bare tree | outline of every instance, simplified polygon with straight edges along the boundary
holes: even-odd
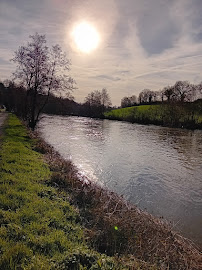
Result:
[[[164,87],[162,91],[162,95],[166,97],[168,102],[170,102],[174,96],[174,87],[172,86],[168,86]]]
[[[174,96],[177,101],[181,101],[182,102],[186,101],[190,101],[194,95],[194,89],[191,84],[187,81],[177,81],[173,87],[174,89]]]
[[[130,98],[131,102],[131,106],[133,106],[137,104],[137,99],[136,95],[132,95]]]
[[[196,93],[199,99],[200,98],[202,97],[202,82],[200,83],[199,84],[195,86]]]
[[[103,112],[112,105],[111,100],[106,88],[103,88],[101,92],[101,100],[102,110]]]
[[[140,92],[139,97],[139,101],[140,105],[142,103],[152,103],[150,102],[154,101],[154,92],[149,89],[144,89],[144,90]]]
[[[26,46],[20,46],[14,54],[14,58],[12,59],[17,65],[16,71],[14,73],[14,79],[18,81],[27,91],[25,106],[26,106],[26,116],[29,126],[34,129],[45,106],[51,93],[60,96],[69,95],[70,91],[73,89],[74,81],[69,75],[70,65],[70,61],[59,45],[56,45],[49,48],[46,45],[46,40],[45,35],[40,35],[37,33],[34,35],[30,35],[30,42],[28,42]],[[43,99],[39,98],[43,96]]]
[[[129,97],[123,97],[121,100],[121,107],[123,108],[132,106],[131,105],[131,101]]]
[[[121,106],[122,108],[127,107],[135,106],[137,103],[137,97],[134,95],[130,96],[132,97],[123,97],[121,100]]]
[[[94,91],[88,94],[88,95],[85,99],[85,106],[87,106],[88,110],[88,115],[90,116],[94,116],[98,117],[102,116],[102,115],[107,108],[111,106],[111,100],[107,91],[104,87],[101,91],[97,90]]]
[[[96,107],[101,107],[102,103],[101,102],[101,95],[100,91],[96,90],[92,92],[88,94],[88,95],[85,99],[85,103],[86,103],[93,107],[93,106]]]
[[[153,100],[154,102],[158,102],[163,101],[162,91],[160,90],[158,91],[153,91]]]

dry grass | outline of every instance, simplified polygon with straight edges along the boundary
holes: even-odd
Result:
[[[30,134],[36,141],[36,150],[44,154],[45,159],[52,171],[52,177],[49,184],[65,191],[71,196],[71,203],[79,209],[81,220],[86,229],[86,234],[91,245],[95,249],[110,256],[116,256],[123,261],[125,257],[130,256],[136,260],[143,261],[155,266],[152,268],[139,268],[142,269],[156,269],[156,265],[158,269],[181,270],[189,269],[194,270],[198,270],[202,269],[202,255],[198,247],[194,246],[191,242],[178,234],[172,231],[169,225],[164,221],[154,217],[132,205],[115,193],[103,188],[96,184],[85,179],[79,177],[76,169],[70,161],[66,161],[50,146],[46,143],[36,134]],[[128,269],[140,269],[134,267],[135,263]]]

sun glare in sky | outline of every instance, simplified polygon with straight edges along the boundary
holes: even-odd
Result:
[[[82,23],[77,24],[73,30],[72,34],[74,42],[79,50],[85,53],[89,53],[95,49],[96,49],[99,43],[100,39],[100,37],[95,27],[89,23],[85,22],[80,22]]]

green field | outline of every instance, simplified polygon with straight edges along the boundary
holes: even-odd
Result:
[[[177,127],[198,128],[202,128],[202,114],[201,105],[193,104],[183,104],[185,105],[177,104],[161,104],[159,105],[143,105],[124,108],[118,109],[113,110],[105,113],[105,117],[109,119],[116,120],[120,120],[127,121],[135,123],[135,122],[145,124],[155,124],[159,125]]]

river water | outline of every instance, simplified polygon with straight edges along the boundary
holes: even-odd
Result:
[[[38,126],[43,138],[57,150],[64,158],[72,160],[82,174],[93,181],[96,181],[122,195],[140,208],[145,209],[150,213],[156,216],[164,218],[171,222],[173,229],[179,231],[186,237],[191,239],[202,246],[202,131],[197,130],[195,131],[162,127],[150,125],[142,125],[116,121],[91,119],[79,117],[51,116],[45,115]]]

